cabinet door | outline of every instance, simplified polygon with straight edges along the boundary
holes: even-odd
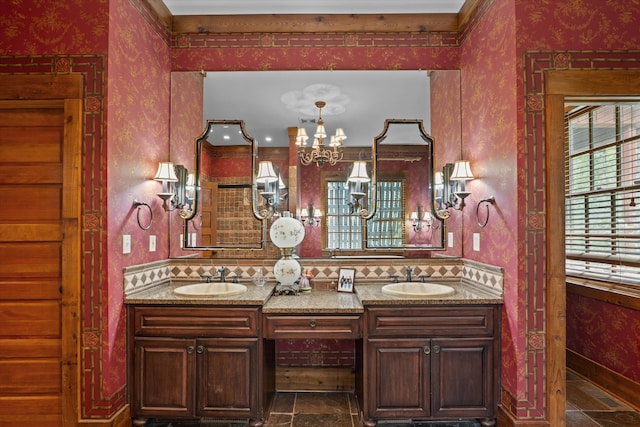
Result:
[[[494,417],[494,387],[492,374],[494,353],[493,348],[494,342],[492,338],[458,338],[456,339],[433,339],[431,347],[432,379],[433,406],[432,413],[434,417]]]
[[[134,344],[133,379],[134,377],[133,406],[134,416],[181,417],[193,415],[194,390],[193,381],[195,362],[195,340],[189,339],[136,338]]]
[[[198,354],[197,397],[197,414],[201,416],[220,417],[259,418],[259,405],[260,375],[259,342],[258,338],[236,339],[199,339],[196,348]]]
[[[426,417],[430,416],[430,355],[429,340],[421,339],[368,339],[367,344],[367,369],[366,376],[367,398],[365,418],[405,418]]]

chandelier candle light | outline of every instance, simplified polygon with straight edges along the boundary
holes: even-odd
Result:
[[[322,167],[326,162],[333,166],[343,157],[343,141],[347,138],[342,128],[337,128],[335,135],[331,136],[329,146],[330,148],[325,147],[324,140],[327,136],[322,117],[322,108],[326,107],[326,102],[318,100],[315,104],[319,111],[319,117],[317,121],[317,127],[314,136],[313,144],[310,150],[307,150],[306,143],[308,137],[305,128],[297,128],[296,144],[299,158],[301,163],[306,166],[314,162],[318,167]]]

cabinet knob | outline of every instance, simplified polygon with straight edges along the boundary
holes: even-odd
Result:
[[[425,346],[423,350],[425,354],[429,355],[431,352],[431,348],[429,346]]]
[[[193,354],[195,350],[195,347],[193,346],[188,346],[187,349],[187,353],[189,354]]]
[[[434,353],[440,353],[441,349],[441,347],[437,345],[434,345],[433,348]]]
[[[202,345],[198,345],[196,351],[198,354],[202,354],[204,351],[204,347]]]
[[[311,319],[309,322],[309,326],[313,328],[316,327],[316,321],[315,319]]]

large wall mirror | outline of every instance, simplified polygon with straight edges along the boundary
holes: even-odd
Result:
[[[319,219],[314,228],[306,221],[307,235],[297,251],[301,257],[322,257],[339,252],[344,255],[365,255],[369,252],[397,254],[399,250],[426,249],[441,249],[444,245],[444,223],[433,211],[433,172],[456,158],[448,159],[448,153],[459,153],[459,139],[452,138],[448,128],[453,122],[460,121],[459,108],[446,108],[447,123],[432,124],[432,113],[442,118],[443,112],[435,112],[437,100],[432,99],[430,71],[284,71],[208,72],[204,79],[203,124],[211,120],[242,120],[246,134],[255,140],[256,150],[255,164],[250,170],[257,175],[260,161],[272,161],[282,181],[278,211],[289,210],[298,217],[306,214],[309,206],[319,211]],[[365,185],[367,193],[354,208],[347,181],[353,170],[354,161],[363,160],[369,173],[373,172],[372,154],[374,138],[380,134],[389,119],[419,121],[421,126],[404,124],[412,129],[414,136],[398,138],[399,131],[392,126],[387,131],[386,145],[380,145],[384,157],[399,156],[401,160],[382,160],[381,175],[388,183],[379,190]],[[295,151],[295,129],[304,128],[311,139],[320,117],[317,101],[325,101],[321,116],[328,135],[333,135],[339,127],[348,137],[343,143],[343,154],[334,165],[301,164]],[[258,227],[251,239],[241,242],[230,242],[229,248],[252,247],[264,249],[250,254],[246,251],[236,252],[232,256],[269,256],[271,244],[263,238],[271,219],[259,220],[251,212],[260,212],[260,206],[265,200],[258,193],[258,198],[245,197],[245,213],[253,216]],[[381,208],[380,212],[400,209],[400,231],[388,229],[377,221],[364,219],[359,210],[372,208],[372,190],[381,194],[402,194],[401,199],[388,207]],[[331,195],[340,194],[348,217],[339,220],[360,224],[360,232],[347,237],[341,234],[332,217]],[[198,244],[192,246],[198,250],[219,249],[228,242],[218,239],[214,245],[206,245],[202,229],[198,229]],[[449,91],[459,91],[459,71],[437,71],[456,77],[446,80],[451,87]],[[439,147],[439,135],[429,131],[437,128],[445,143]],[[223,162],[222,168],[234,167],[236,160]],[[197,212],[190,222],[196,226],[200,220]],[[425,145],[424,134],[432,141]]]

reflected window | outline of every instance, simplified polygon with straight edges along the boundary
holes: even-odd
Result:
[[[327,248],[334,249],[361,250],[363,246],[363,237],[362,220],[360,216],[350,213],[351,210],[348,189],[343,181],[327,181],[327,193],[326,226]]]
[[[403,179],[393,180],[377,181],[377,210],[375,215],[367,221],[366,236],[369,248],[383,248],[403,247],[406,237],[404,224],[405,210],[405,183]],[[327,181],[326,228],[327,247],[331,249],[350,250],[363,250],[364,228],[362,218],[351,209],[349,192],[343,181]],[[371,198],[371,190],[367,196]]]
[[[378,181],[377,190],[377,208],[376,213],[367,223],[367,247],[372,248],[385,247],[389,248],[402,247],[405,241],[404,208],[405,180]]]

